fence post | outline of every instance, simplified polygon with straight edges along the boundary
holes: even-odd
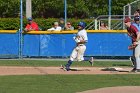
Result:
[[[123,9],[123,20],[125,19],[125,7],[127,6],[124,6]],[[123,29],[125,29],[125,26],[124,21],[123,22]]]
[[[95,19],[95,30],[97,30],[97,19]]]
[[[66,26],[67,18],[67,0],[64,0],[64,10],[65,20],[65,24]]]
[[[30,0],[26,0],[26,18],[31,17],[32,17],[32,1]]]
[[[112,0],[109,0],[109,11],[108,24],[108,28],[110,31],[111,27],[111,4]]]
[[[99,19],[99,23],[98,27],[99,25],[99,29],[100,31],[100,26],[101,22]]]
[[[22,56],[23,42],[22,29],[23,31],[23,2],[24,1],[20,0],[20,24],[19,37],[19,59],[20,59],[24,58]]]
[[[128,14],[130,19],[131,17],[131,6],[132,5],[128,4],[129,10],[128,12],[130,13]]]

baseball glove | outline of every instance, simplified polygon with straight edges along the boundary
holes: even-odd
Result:
[[[137,45],[132,45],[134,44],[128,46],[129,51],[130,50],[131,50],[135,49]]]

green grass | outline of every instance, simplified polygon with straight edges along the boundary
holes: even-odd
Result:
[[[138,74],[119,75],[115,74],[117,75],[26,75],[4,76],[0,76],[0,93],[73,93],[88,90],[106,87],[119,86],[140,86],[140,75]],[[64,61],[56,61],[38,60],[0,60],[0,66],[45,66],[43,67],[50,66],[60,66],[61,64],[65,64],[68,62]],[[95,61],[94,66],[106,67],[110,66],[114,66],[131,67],[131,65],[130,61],[118,61],[120,62],[112,61]],[[91,65],[87,62],[74,62],[72,66],[89,66]]]
[[[121,86],[140,86],[140,75],[136,75],[136,74],[134,75],[44,75],[38,76],[40,75],[24,76],[0,76],[0,93],[73,93],[88,90],[100,88],[104,87]]]
[[[66,61],[54,61],[40,60],[0,60],[0,66],[45,66],[43,67],[52,66],[60,66],[61,64],[65,64],[68,62]],[[129,61],[118,61],[120,62],[116,61],[95,61],[94,64],[94,66],[98,67],[96,66],[103,67],[113,66],[117,66],[130,67],[131,66],[131,62]],[[73,62],[72,66],[90,66],[89,62]]]

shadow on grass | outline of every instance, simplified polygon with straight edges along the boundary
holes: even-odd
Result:
[[[132,67],[132,65],[126,64],[112,64],[112,66],[121,66]]]

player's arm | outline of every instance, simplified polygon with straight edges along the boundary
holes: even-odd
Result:
[[[140,32],[137,32],[137,37],[135,43],[134,41],[132,45],[135,47],[138,45],[138,41],[140,40]]]
[[[127,28],[128,33],[127,33],[132,39],[132,44],[128,46],[128,49],[131,50],[135,48],[137,46],[135,42],[136,42],[136,41],[138,30],[134,25],[131,25],[129,29]]]
[[[137,32],[137,36],[136,41],[139,41],[140,39],[140,32]]]
[[[87,40],[79,40],[81,41],[77,43],[79,44],[83,44],[87,43]]]

